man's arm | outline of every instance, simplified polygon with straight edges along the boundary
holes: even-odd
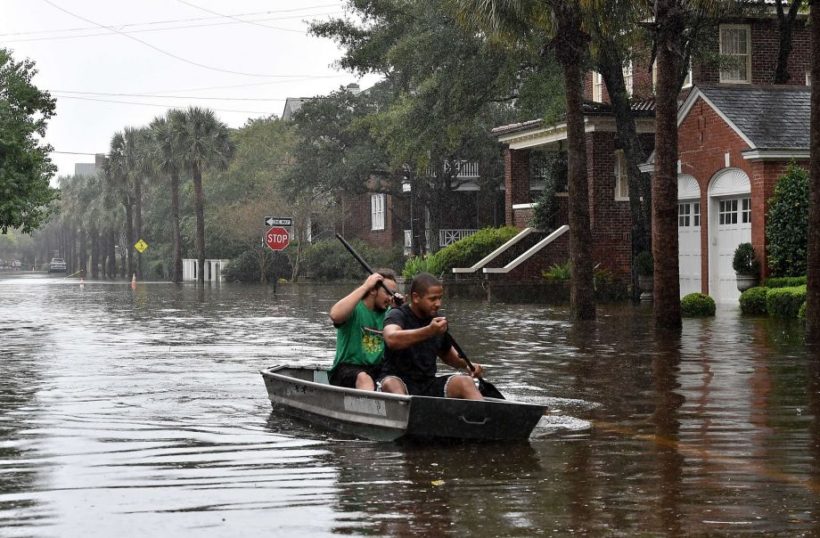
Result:
[[[448,350],[439,354],[439,356],[443,362],[452,367],[459,370],[465,370],[475,377],[480,377],[483,373],[483,368],[479,363],[472,362],[474,369],[471,371],[466,361],[460,357],[454,346],[450,346]]]
[[[362,285],[355,289],[345,297],[334,304],[330,311],[330,317],[335,326],[344,324],[350,317],[359,301],[363,299],[372,289],[374,289],[383,278],[380,274],[374,273],[367,278]]]
[[[436,317],[431,320],[430,324],[424,327],[416,329],[404,329],[400,326],[396,324],[385,325],[383,334],[385,343],[389,348],[397,350],[408,348],[416,344],[424,341],[436,335],[445,333],[447,329],[446,317]]]

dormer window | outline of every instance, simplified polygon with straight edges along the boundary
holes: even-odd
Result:
[[[720,54],[726,58],[728,65],[720,69],[720,83],[751,83],[751,38],[750,25],[720,25]]]

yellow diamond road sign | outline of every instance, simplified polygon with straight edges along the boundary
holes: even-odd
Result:
[[[140,239],[133,247],[141,253],[143,253],[148,247],[148,245],[144,240]]]

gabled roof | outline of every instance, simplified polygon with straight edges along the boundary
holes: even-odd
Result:
[[[678,126],[685,118],[697,100],[701,98],[719,114],[749,145],[753,150],[784,149],[800,150],[809,148],[810,100],[810,86],[757,86],[743,85],[721,86],[711,86],[695,87],[681,106],[678,116]]]

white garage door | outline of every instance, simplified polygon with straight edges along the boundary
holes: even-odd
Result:
[[[737,289],[735,274],[732,265],[735,248],[741,243],[751,241],[751,224],[752,218],[749,180],[745,173],[736,169],[730,169],[716,176],[710,189],[710,294],[718,302],[736,302],[741,294]]]
[[[694,177],[688,175],[680,174],[678,178],[679,213],[678,218],[679,262],[680,293],[682,297],[687,294],[701,291],[701,217],[700,190],[697,182]]]

